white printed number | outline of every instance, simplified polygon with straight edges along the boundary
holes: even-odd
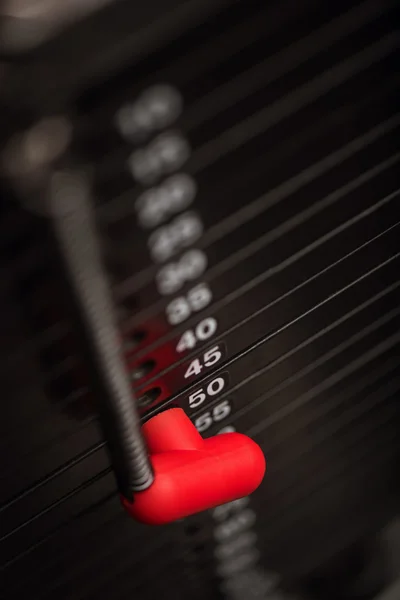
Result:
[[[177,119],[181,112],[182,108],[182,98],[178,90],[168,85],[156,85],[143,92],[135,102],[123,106],[118,112],[116,116],[116,125],[122,135],[127,138],[137,142],[142,141],[154,132],[172,124]]]
[[[203,251],[197,250],[190,250],[184,254],[178,262],[165,265],[156,275],[156,282],[158,291],[163,295],[169,295],[178,291],[184,285],[186,281],[191,281],[201,276],[204,272],[207,266],[207,259]]]
[[[220,542],[239,534],[241,532],[251,528],[254,524],[256,519],[255,512],[248,508],[239,513],[226,521],[217,526],[214,532],[214,536],[217,541]]]
[[[151,255],[155,262],[164,262],[173,256],[178,250],[189,246],[199,239],[203,232],[203,226],[201,221],[195,213],[191,212],[187,212],[179,217],[175,218],[173,222],[168,225],[161,227],[152,233],[148,242]]]
[[[235,555],[240,555],[244,554],[246,549],[254,549],[257,539],[256,533],[250,530],[251,531],[245,531],[241,533],[233,540],[228,543],[222,544],[216,547],[214,554],[218,560],[226,562],[235,557]]]
[[[207,284],[201,283],[190,290],[185,298],[185,296],[179,297],[171,301],[166,308],[166,315],[169,324],[176,325],[186,320],[193,312],[197,312],[209,305],[212,299],[212,294]]]
[[[220,522],[225,520],[248,506],[249,502],[249,496],[241,498],[219,506],[214,509],[212,514],[215,519]]]
[[[144,228],[152,228],[160,225],[171,216],[185,209],[192,203],[196,193],[196,185],[192,178],[185,174],[181,173],[172,176],[168,178],[159,186],[146,191],[139,196],[135,203],[135,209],[137,213],[139,224]]]
[[[210,317],[201,321],[194,330],[186,330],[179,340],[176,349],[177,352],[181,352],[192,349],[196,346],[198,341],[204,341],[212,337],[217,330],[217,322],[214,318]]]
[[[190,364],[188,368],[185,373],[184,378],[187,379],[193,376],[200,374],[204,367],[209,367],[217,363],[222,358],[222,353],[219,346],[215,346],[215,347],[205,352],[203,356],[199,359],[194,359]]]
[[[255,547],[251,547],[246,550],[238,554],[238,556],[231,557],[227,560],[222,562],[218,565],[217,570],[218,575],[222,578],[226,578],[230,577],[236,573],[249,569],[252,565],[256,564],[259,559],[260,555],[259,551]]]
[[[236,432],[236,428],[233,426],[228,425],[220,429],[217,433],[219,436],[219,434],[230,433]]]
[[[189,396],[189,408],[196,408],[202,404],[206,400],[207,396],[213,397],[218,394],[224,389],[225,385],[225,381],[223,377],[218,377],[210,382],[207,386],[205,390],[201,388]]]
[[[226,418],[231,412],[231,407],[227,399],[226,400],[214,407],[211,411],[204,413],[195,420],[195,425],[198,431],[201,432],[205,431],[211,427],[214,422],[218,422]]]
[[[128,164],[133,177],[140,183],[144,185],[152,185],[161,177],[169,174],[181,168],[189,157],[190,153],[190,149],[188,143],[178,132],[172,131],[168,131],[158,136],[145,148],[136,150],[128,159]]]

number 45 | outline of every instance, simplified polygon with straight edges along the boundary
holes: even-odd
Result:
[[[211,349],[205,352],[202,357],[194,359],[190,364],[185,373],[184,378],[186,379],[196,375],[200,374],[204,367],[210,367],[219,362],[222,356],[222,353],[219,346],[216,346]]]

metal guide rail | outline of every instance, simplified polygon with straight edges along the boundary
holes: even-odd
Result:
[[[396,2],[369,0],[324,5],[312,1],[271,3],[252,0],[188,6],[184,1],[167,14],[182,26],[179,33],[168,26],[152,46],[134,49],[126,31],[108,40],[94,61],[95,33],[91,51],[79,42],[83,58],[72,78],[68,31],[13,67],[3,99],[9,110],[12,94],[29,95],[32,83],[25,73],[41,73],[19,142],[37,160],[63,124],[69,129],[68,158],[88,175],[96,208],[96,219],[120,325],[121,343],[143,421],[168,406],[182,407],[205,438],[227,430],[247,433],[261,445],[267,457],[267,478],[254,495],[155,531],[127,521],[119,506],[109,459],[98,426],[90,382],[49,229],[44,219],[23,209],[24,179],[4,176],[1,230],[3,289],[1,296],[3,320],[1,381],[8,400],[1,423],[0,550],[5,597],[14,600],[30,593],[35,598],[121,598],[132,592],[139,598],[172,597],[284,600],[373,599],[393,576],[387,570],[379,539],[380,532],[398,513],[400,486],[397,474],[399,458],[400,237],[399,230],[399,32]],[[123,2],[103,10],[120,22],[131,12]],[[7,167],[14,138],[13,131],[3,140]],[[57,64],[56,49],[65,48],[59,63],[66,65],[64,82]],[[164,19],[153,13],[154,28]],[[95,32],[102,15],[92,17]]]

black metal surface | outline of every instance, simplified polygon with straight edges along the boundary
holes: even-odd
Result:
[[[153,25],[133,40],[136,26],[127,26],[134,8],[113,7],[106,40],[92,32],[85,41],[89,20],[13,66],[1,102],[24,108],[27,123],[54,110],[67,113],[74,125],[73,160],[90,169],[95,181],[96,213],[136,398],[144,418],[171,404],[183,406],[206,437],[228,426],[253,436],[267,454],[267,478],[248,503],[231,506],[156,530],[133,523],[122,513],[97,419],[90,379],[48,231],[40,218],[26,213],[11,195],[19,192],[11,180],[4,186],[0,238],[2,256],[1,321],[2,368],[0,553],[4,598],[116,598],[132,594],[140,598],[287,598],[290,591],[302,598],[373,598],[382,581],[356,593],[357,566],[380,530],[399,513],[399,394],[400,295],[399,174],[399,36],[397,3],[372,0],[326,4],[310,1],[299,3],[229,2],[185,8],[186,32],[176,13],[145,6]],[[135,141],[125,139],[116,129],[115,112],[156,84],[168,85],[181,96],[182,112],[168,128],[191,150],[180,168],[147,184],[128,169],[133,152],[148,148],[162,129]],[[202,233],[156,258],[149,237],[160,227],[172,227],[179,213],[169,215],[154,227],[141,226],[138,204],[144,193],[178,171],[193,179],[195,195],[185,210],[201,221]],[[204,253],[207,267],[201,277],[182,283],[173,294],[160,294],[160,270],[195,249]],[[171,325],[171,300],[184,297],[200,282],[209,287],[211,302]],[[217,324],[214,333],[178,351],[180,341],[207,319]],[[217,378],[223,378],[223,389],[194,405],[189,396],[206,389]],[[204,354],[217,346],[222,358],[206,368]],[[79,71],[73,74],[73,56],[83,56]],[[9,122],[10,132],[22,121]],[[115,25],[125,21],[127,33]],[[162,21],[171,24],[160,34]],[[79,40],[74,50],[68,40]]]

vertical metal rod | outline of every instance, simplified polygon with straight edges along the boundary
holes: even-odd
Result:
[[[89,188],[84,176],[77,172],[64,170],[52,175],[50,183],[50,209],[53,226],[65,267],[67,276],[74,295],[75,306],[82,333],[82,341],[85,347],[92,372],[94,390],[96,395],[102,425],[108,444],[120,492],[130,501],[135,491],[147,489],[153,483],[153,474],[145,444],[140,431],[140,421],[136,408],[132,389],[121,352],[118,329],[114,320],[114,311],[109,287],[103,268],[91,204]]]

